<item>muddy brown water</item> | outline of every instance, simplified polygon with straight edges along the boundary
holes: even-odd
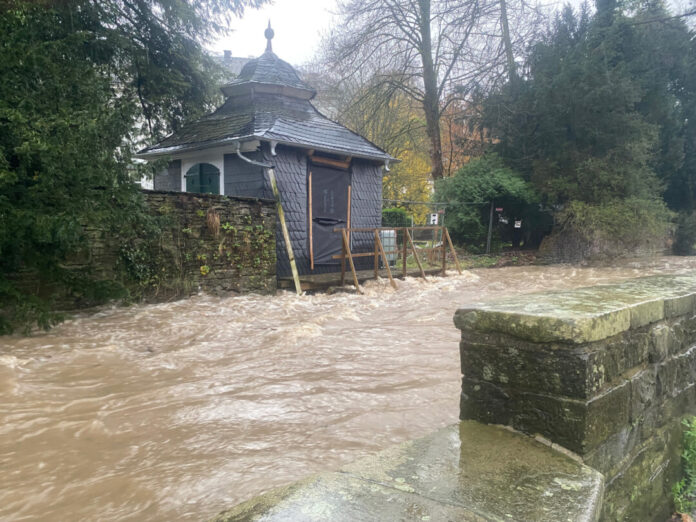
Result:
[[[403,280],[395,292],[384,282],[367,283],[365,296],[343,294],[297,297],[292,294],[222,298],[203,296],[173,303],[105,309],[76,317],[49,332],[26,337],[0,337],[0,520],[203,520],[244,499],[316,472],[333,470],[350,461],[406,439],[415,438],[457,420],[459,388],[458,332],[451,323],[455,309],[473,302],[522,293],[608,283],[656,273],[680,273],[696,268],[695,259],[666,257],[609,268],[581,268],[566,266],[537,266],[469,271],[458,277]]]

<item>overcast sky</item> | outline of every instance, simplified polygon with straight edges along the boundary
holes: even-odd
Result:
[[[262,9],[248,9],[244,17],[233,23],[233,31],[211,46],[213,51],[222,54],[223,50],[229,49],[235,57],[258,57],[265,49],[266,41],[263,34],[270,18],[275,34],[273,44],[274,52],[283,59],[295,65],[301,65],[312,59],[318,47],[322,34],[331,27],[336,9],[336,0],[276,0]],[[667,0],[676,12],[683,12],[686,0]],[[579,6],[583,0],[555,0],[559,6],[568,3]]]
[[[266,43],[264,32],[270,18],[275,34],[273,45],[274,52],[283,59],[295,65],[302,65],[313,58],[322,34],[331,26],[333,13],[335,9],[335,0],[275,0],[272,4],[260,9],[248,9],[244,17],[233,24],[233,31],[216,42],[212,47],[214,51],[222,54],[223,50],[228,49],[232,51],[233,56],[244,57],[255,57],[263,53]]]

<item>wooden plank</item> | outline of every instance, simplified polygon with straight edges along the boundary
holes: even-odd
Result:
[[[374,232],[375,236],[374,255],[374,276],[376,280],[379,276],[379,251],[377,242],[379,239],[379,232],[375,230]]]
[[[446,265],[447,267],[446,258],[446,246],[444,234],[444,226],[442,228],[441,234],[441,239],[442,261],[442,275],[445,276],[446,274]]]
[[[418,231],[427,230],[439,230],[442,228],[438,226],[424,226],[420,227],[383,227],[361,228],[350,228],[350,232],[372,232],[375,230],[381,231],[388,230],[395,230],[400,231],[406,228],[410,230]],[[343,227],[338,227],[333,230],[338,233]]]
[[[280,220],[282,233],[284,239],[294,281],[297,295],[301,295],[302,293],[301,285],[293,251],[285,219],[285,216],[275,176],[274,168],[268,168],[267,170],[276,204],[277,213]]]
[[[346,250],[344,244],[342,240],[342,246],[341,267],[341,277],[340,282],[342,287],[345,286],[345,282],[346,262]]]
[[[350,232],[351,222],[351,190],[352,188],[350,184],[348,187],[348,191],[347,216],[347,223],[348,237],[348,241],[349,247],[351,244],[351,236]]]
[[[427,279],[424,271],[414,244],[408,229],[404,232],[406,232],[406,236],[412,249],[415,260],[423,278],[423,279]]]
[[[445,226],[444,231],[444,233],[448,243],[450,249],[453,255],[455,263],[455,265],[457,269],[459,274],[462,274],[462,272],[460,264],[455,250],[447,228]]]
[[[345,158],[347,159],[342,160],[317,156],[310,154],[309,157],[310,161],[315,164],[333,167],[341,169],[347,169],[350,167],[351,159],[350,157]]]
[[[407,229],[403,228],[405,229],[402,229],[402,241],[403,247],[402,252],[403,264],[403,268],[402,270],[404,279],[406,276],[407,278],[407,238],[406,240]]]
[[[310,260],[310,266],[311,270],[314,270],[313,240],[313,224],[312,203],[313,205],[312,196],[312,173],[310,170],[308,180],[308,200],[309,222],[309,238]]]
[[[353,258],[372,257],[375,255],[374,252],[364,252],[360,253],[351,253]],[[419,249],[422,252],[430,252],[434,251],[441,252],[441,247],[434,248],[428,247],[424,247]],[[396,250],[385,251],[385,254],[402,254],[404,250],[400,249]],[[340,253],[335,255],[331,256],[331,259],[339,260],[343,257]]]
[[[374,252],[364,252],[360,253],[351,253],[352,258],[371,257],[375,256]],[[334,255],[330,257],[333,259],[341,259],[343,255]]]
[[[375,241],[378,246],[380,252],[384,263],[391,286],[395,289],[397,289],[397,286],[392,276],[391,271],[388,260],[385,253],[378,231],[375,230],[374,235],[375,233]],[[375,275],[377,278],[377,270],[375,270]]]
[[[354,285],[358,293],[363,294],[358,281],[357,275],[351,254],[346,229],[342,229],[342,236],[344,247],[350,266],[353,277]]]

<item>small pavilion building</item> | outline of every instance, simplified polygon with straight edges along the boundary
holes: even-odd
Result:
[[[154,190],[194,192],[269,199],[274,198],[268,169],[273,167],[295,260],[300,275],[340,271],[340,261],[334,257],[342,252],[341,234],[334,232],[335,227],[372,228],[381,226],[383,170],[394,158],[366,139],[322,115],[311,103],[317,92],[301,80],[292,66],[275,55],[272,50],[273,31],[268,24],[266,52],[245,64],[237,78],[221,87],[226,100],[215,112],[185,126],[159,143],[140,151],[137,156],[145,159],[170,158],[169,168],[154,178]],[[288,277],[292,271],[279,223],[276,235],[279,277]],[[368,234],[352,234],[351,250],[357,251],[374,249],[373,237]]]

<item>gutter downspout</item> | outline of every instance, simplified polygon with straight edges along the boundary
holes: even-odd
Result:
[[[297,295],[302,295],[301,285],[294,255],[286,222],[279,191],[277,185],[275,175],[275,167],[271,164],[252,160],[243,155],[240,148],[240,143],[236,141],[236,153],[239,158],[250,164],[264,168],[268,175],[276,204],[276,208],[281,225],[281,228],[292,272],[295,287]]]

